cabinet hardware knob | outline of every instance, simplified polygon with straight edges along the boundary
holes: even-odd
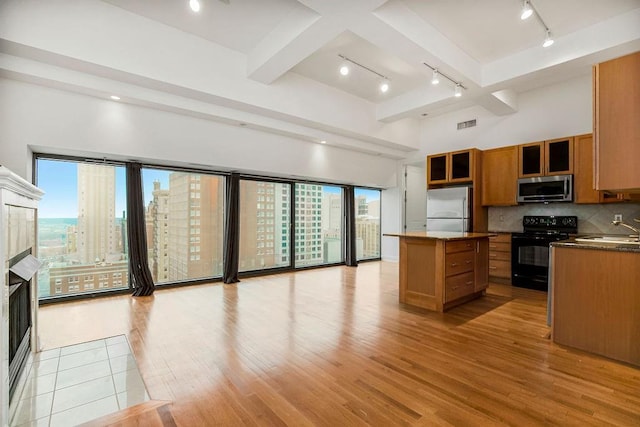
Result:
[[[493,270],[497,269],[497,267],[493,266],[491,266],[488,268]]]
[[[451,266],[452,267],[458,266],[458,263],[452,263]]]
[[[466,282],[466,285],[472,285],[473,283],[473,281],[470,281]]]

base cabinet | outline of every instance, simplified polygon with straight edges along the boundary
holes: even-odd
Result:
[[[419,307],[441,312],[480,296],[486,288],[488,283],[488,249],[489,243],[487,237],[482,238],[458,240],[427,239],[407,237],[400,237],[400,283],[399,296],[400,302]]]
[[[499,282],[504,282],[511,281],[511,233],[499,233],[495,236],[489,237],[489,274],[490,280],[495,280]]]
[[[551,285],[552,299],[552,337],[554,342],[628,363],[640,367],[640,309],[640,252],[626,252],[613,250],[584,249],[572,247],[560,247],[552,246],[551,256],[552,260]]]

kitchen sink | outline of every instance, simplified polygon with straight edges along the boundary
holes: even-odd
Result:
[[[575,239],[578,242],[605,243],[610,244],[627,244],[640,245],[640,241],[636,237],[624,236],[585,236],[583,237],[579,237]]]

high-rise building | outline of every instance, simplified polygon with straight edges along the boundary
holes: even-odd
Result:
[[[168,280],[182,280],[222,275],[222,248],[221,241],[223,234],[223,195],[221,178],[217,176],[175,172],[170,174],[169,181],[168,214]]]
[[[342,193],[332,193],[326,192],[322,199],[322,234],[323,256],[323,262],[328,263],[333,263],[342,262],[343,258],[342,232],[343,224]]]
[[[368,207],[367,200],[365,195],[358,195],[360,196],[356,196],[356,210],[355,215],[358,216],[368,215]]]
[[[169,189],[161,189],[161,185],[158,180],[153,183],[152,201],[150,203],[148,211],[151,218],[147,220],[147,227],[151,222],[151,236],[147,236],[147,240],[151,240],[149,255],[152,260],[150,267],[154,280],[158,283],[169,281],[168,264],[169,240]]]
[[[296,184],[295,201],[296,205],[295,214],[295,233],[296,265],[300,266],[321,264],[323,262],[322,233],[322,204],[323,190],[322,185],[310,184]]]
[[[118,236],[116,235],[115,218],[115,168],[112,166],[78,163],[78,233],[77,244],[80,263],[86,264],[109,260],[116,248]]]

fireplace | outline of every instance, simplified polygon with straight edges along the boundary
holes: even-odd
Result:
[[[8,323],[9,345],[9,399],[13,396],[17,383],[18,377],[25,365],[30,349],[32,320],[31,305],[31,281],[41,264],[31,255],[32,248],[31,247],[8,260],[9,271],[7,281],[9,288],[9,316]]]
[[[0,166],[0,237],[0,306],[0,426],[7,426],[11,415],[16,409],[20,392],[25,382],[23,372],[31,353],[38,351],[37,334],[37,276],[33,276],[41,263],[34,257],[37,246],[36,235],[37,204],[43,194],[41,190],[10,171],[6,167]],[[10,394],[14,397],[10,404]]]

